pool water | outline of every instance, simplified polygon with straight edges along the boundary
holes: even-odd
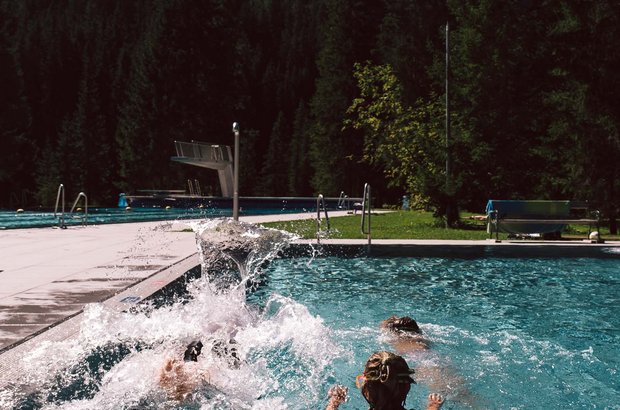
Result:
[[[230,217],[233,209],[219,208],[168,208],[159,207],[155,208],[132,208],[128,210],[124,208],[89,208],[85,220],[83,212],[64,213],[64,225],[71,226],[116,223],[190,219],[199,218],[211,218]],[[54,212],[44,211],[27,211],[21,212],[0,210],[0,229],[29,228],[59,226],[59,214],[54,215]],[[246,208],[240,209],[240,215],[261,215],[306,212],[307,210],[303,209],[289,208],[285,209],[281,208]]]
[[[353,394],[348,408],[359,409],[367,408],[353,381],[370,354],[377,350],[394,350],[391,340],[379,331],[378,323],[392,315],[413,316],[432,343],[431,351],[407,353],[403,355],[413,367],[434,368],[445,383],[419,383],[412,387],[407,403],[416,408],[424,408],[425,399],[432,386],[449,397],[445,408],[531,409],[536,408],[620,408],[620,314],[620,265],[618,259],[513,259],[367,258],[276,259],[267,273],[268,285],[249,298],[256,303],[278,293],[304,306],[312,316],[321,319],[339,350],[351,353],[330,363],[331,373],[326,383],[337,382],[347,385]]]
[[[116,313],[97,303],[85,307],[79,336],[68,341],[41,343],[23,359],[27,374],[10,389],[0,393],[0,408],[93,409],[325,409],[327,391],[335,382],[348,387],[350,399],[340,409],[368,409],[355,385],[355,376],[360,374],[369,355],[377,350],[399,350],[393,339],[379,330],[379,322],[392,315],[410,315],[418,321],[432,348],[427,351],[401,352],[416,373],[406,408],[424,408],[428,392],[440,392],[447,397],[446,409],[618,408],[620,385],[618,370],[620,358],[620,278],[619,255],[606,258],[495,259],[329,257],[273,258],[291,237],[282,232],[243,225],[241,231],[209,221],[194,226],[203,261],[202,275],[189,281],[173,296],[138,306],[129,312]],[[209,374],[209,381],[180,403],[167,397],[156,381],[166,357],[181,355],[186,344],[199,338],[205,345],[196,369]],[[228,356],[215,354],[211,348],[222,342],[236,348],[241,363],[232,366]],[[235,237],[229,241],[223,238],[225,232]]]

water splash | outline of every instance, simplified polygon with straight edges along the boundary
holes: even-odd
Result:
[[[268,295],[264,309],[247,303],[246,298],[248,291],[260,285],[263,268],[295,237],[289,233],[226,219],[219,219],[190,224],[196,235],[203,276],[188,283],[183,295],[162,306],[146,303],[128,312],[115,312],[98,303],[85,306],[79,333],[72,340],[42,343],[26,355],[24,362],[26,373],[9,391],[1,392],[0,404],[9,408],[56,409],[114,409],[155,408],[265,409],[314,408],[330,363],[340,352],[332,341],[330,330],[319,317],[313,317],[305,306],[278,294]],[[188,342],[199,338],[204,345],[197,370],[209,375],[209,383],[203,384],[182,403],[170,400],[158,384],[158,374],[167,357],[180,357]],[[234,358],[224,352],[235,351]]]
[[[276,257],[281,250],[287,246],[296,236],[284,231],[262,227],[230,219],[218,219],[199,222],[190,225],[196,234],[198,248],[203,273],[214,286],[217,291],[230,291],[250,285],[259,278],[264,264]]]

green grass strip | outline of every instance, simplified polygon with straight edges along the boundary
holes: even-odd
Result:
[[[373,239],[432,239],[455,240],[483,240],[489,238],[486,228],[486,222],[468,218],[473,214],[462,213],[460,227],[456,229],[446,229],[442,221],[434,217],[431,212],[417,211],[393,211],[395,212],[377,213],[373,212],[371,216],[371,230]],[[329,234],[322,233],[321,238],[344,239],[363,239],[367,237],[361,233],[361,216],[358,212],[356,215],[330,218],[330,229]],[[308,220],[262,223],[263,226],[279,229],[294,233],[305,239],[316,239],[317,224],[315,219]],[[588,227],[584,226],[570,225],[562,235],[562,239],[573,239],[580,240],[587,239]],[[600,230],[605,240],[618,240],[619,236],[610,236],[608,229],[604,228]],[[321,231],[327,230],[327,224],[322,213],[322,218]],[[500,233],[499,239],[505,240],[508,235]]]

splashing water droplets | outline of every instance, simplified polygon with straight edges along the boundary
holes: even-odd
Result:
[[[196,234],[202,269],[203,274],[208,277],[209,282],[214,285],[216,290],[225,291],[244,287],[253,283],[261,273],[261,266],[276,257],[279,252],[293,240],[295,236],[287,232],[259,227],[254,225],[229,219],[206,220],[191,226]]]
[[[77,337],[60,342],[46,342],[29,352],[24,359],[28,371],[10,393],[4,393],[0,399],[14,407],[79,409],[94,408],[175,408],[181,404],[170,399],[158,383],[160,372],[167,358],[181,357],[189,341],[200,340],[203,346],[198,362],[186,362],[186,366],[209,380],[186,397],[182,405],[189,408],[238,409],[280,409],[293,408],[300,403],[313,403],[320,390],[324,371],[338,350],[331,341],[329,330],[318,317],[313,317],[306,307],[290,299],[277,295],[269,296],[265,309],[246,303],[247,293],[260,286],[262,270],[295,237],[289,233],[226,219],[216,219],[189,223],[195,234],[201,265],[201,276],[187,283],[182,294],[161,303],[150,301],[124,312],[113,311],[102,304],[85,305]],[[296,405],[286,402],[296,396]]]

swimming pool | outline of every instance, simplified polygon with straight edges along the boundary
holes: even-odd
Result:
[[[392,315],[410,315],[419,321],[423,330],[433,343],[431,352],[403,354],[410,364],[416,367],[436,367],[449,386],[435,385],[450,399],[450,408],[530,409],[535,408],[618,408],[620,352],[620,275],[618,259],[564,258],[525,259],[369,258],[336,258],[276,260],[268,270],[269,285],[249,298],[257,303],[268,298],[270,294],[279,294],[308,309],[309,316],[319,318],[332,335],[332,342],[345,354],[343,358],[335,358],[326,369],[326,384],[337,381],[346,384],[353,393],[350,408],[363,409],[366,405],[354,386],[353,377],[360,372],[368,356],[375,350],[395,350],[378,328],[378,323]],[[422,408],[431,383],[419,382],[410,392],[408,404],[416,408]]]
[[[228,217],[232,216],[232,210],[224,208],[167,208],[163,207],[151,208],[136,208],[127,209],[121,208],[89,208],[86,223],[90,225],[97,224],[155,221],[175,219],[213,218]],[[52,211],[25,211],[21,212],[0,210],[0,229],[30,228],[59,226],[59,221]],[[262,215],[307,212],[307,209],[299,208],[262,208],[240,208],[240,215]],[[66,226],[76,226],[84,224],[82,211],[71,213],[65,213],[64,220]]]
[[[350,388],[350,400],[341,409],[367,409],[353,382],[368,356],[376,350],[393,349],[391,342],[378,328],[378,323],[392,314],[414,316],[433,345],[430,352],[403,355],[417,371],[418,384],[412,387],[407,407],[422,408],[431,384],[449,397],[445,408],[457,409],[478,408],[506,409],[553,408],[618,408],[620,320],[618,315],[620,288],[619,258],[557,258],[325,257],[277,258],[266,263],[287,236],[271,230],[236,231],[233,241],[214,241],[216,234],[231,230],[214,227],[198,231],[205,264],[202,277],[189,282],[178,294],[124,313],[114,313],[95,303],[86,307],[79,337],[66,342],[39,345],[24,360],[29,369],[24,383],[32,387],[0,392],[0,403],[19,408],[107,409],[168,408],[249,409],[324,409],[327,388],[337,382]],[[166,356],[180,352],[188,341],[199,338],[207,345],[233,337],[243,363],[237,369],[207,349],[199,365],[209,372],[212,386],[200,389],[183,404],[171,403],[156,386],[157,374]],[[429,369],[441,376],[436,383],[427,377]],[[247,275],[237,273],[236,263],[242,263]]]

